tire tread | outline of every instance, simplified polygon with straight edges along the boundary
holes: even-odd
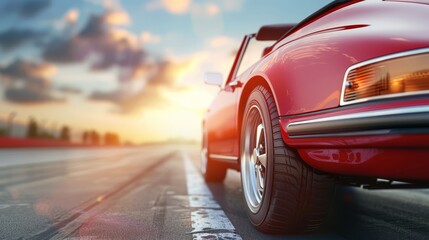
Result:
[[[260,231],[268,233],[281,233],[308,232],[317,229],[322,223],[324,217],[328,212],[334,187],[334,180],[332,176],[317,173],[314,169],[301,160],[296,151],[285,145],[281,134],[278,114],[276,104],[272,95],[264,86],[259,86],[253,91],[260,91],[263,95],[269,110],[269,113],[272,126],[273,157],[274,171],[271,204],[264,222],[256,227]]]

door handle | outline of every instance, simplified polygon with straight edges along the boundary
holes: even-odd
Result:
[[[227,85],[229,86],[233,88],[233,89],[242,87],[242,82],[238,80],[236,80],[231,82]]]

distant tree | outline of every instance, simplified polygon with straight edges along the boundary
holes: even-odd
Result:
[[[118,145],[120,144],[119,137],[118,135],[114,133],[109,133],[109,132],[105,134],[104,139],[104,144],[107,145]]]
[[[38,138],[47,139],[55,139],[55,138],[52,133],[50,133],[46,131],[42,131],[42,132],[38,134]]]
[[[114,133],[112,135],[112,143],[115,145],[120,145],[120,139],[118,134]]]
[[[84,131],[82,135],[82,143],[86,144],[90,142],[90,135],[88,131]]]
[[[91,142],[92,144],[97,145],[100,143],[100,137],[98,133],[94,130],[92,131],[91,132],[90,136]]]
[[[38,125],[36,121],[32,118],[30,118],[27,130],[27,137],[30,138],[37,138],[38,136]]]
[[[68,126],[63,126],[61,129],[60,135],[60,139],[64,141],[70,141],[70,130]]]
[[[7,132],[6,129],[2,128],[0,128],[0,136],[2,136],[6,135]]]

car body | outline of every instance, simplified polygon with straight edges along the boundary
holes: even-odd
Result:
[[[226,167],[240,170],[243,153],[243,123],[249,96],[259,85],[269,92],[275,104],[279,131],[286,147],[295,151],[302,161],[313,169],[330,175],[355,177],[353,181],[379,178],[409,182],[429,182],[429,26],[426,21],[429,14],[429,1],[382,0],[376,1],[335,1],[326,7],[292,28],[285,25],[284,29],[288,31],[271,46],[258,61],[240,75],[235,74],[250,38],[267,35],[265,27],[265,33],[251,34],[245,37],[230,74],[203,120],[205,150],[209,159]]]

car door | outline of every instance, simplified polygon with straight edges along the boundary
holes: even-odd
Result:
[[[241,85],[236,76],[237,68],[239,65],[243,54],[249,41],[254,35],[246,35],[243,40],[227,79],[217,96],[210,107],[207,116],[206,128],[207,130],[209,145],[209,152],[212,158],[217,158],[220,160],[232,160],[237,159],[238,139],[239,138],[238,133],[237,118],[238,92]]]

